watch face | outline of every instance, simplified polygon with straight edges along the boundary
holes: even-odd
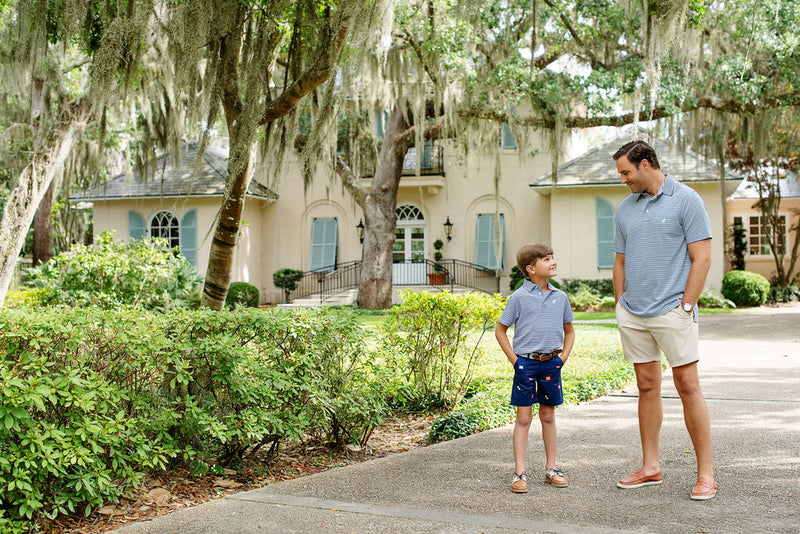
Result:
[[[692,305],[688,303],[684,303],[683,305],[683,309],[688,312],[693,310],[693,306]]]

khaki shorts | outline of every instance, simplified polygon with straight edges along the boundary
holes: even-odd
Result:
[[[624,353],[624,359],[631,363],[646,363],[660,360],[662,350],[671,367],[678,367],[699,360],[698,323],[679,306],[661,316],[653,317],[639,317],[629,312],[618,302],[616,309],[617,322]]]

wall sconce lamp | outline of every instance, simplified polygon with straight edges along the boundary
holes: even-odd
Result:
[[[450,236],[452,230],[453,224],[450,220],[448,215],[446,222],[444,224],[445,233],[447,238],[448,243],[452,239],[451,234]]]
[[[360,243],[362,243],[363,245],[364,237],[364,229],[365,227],[361,218],[359,222],[356,226],[356,228]]]

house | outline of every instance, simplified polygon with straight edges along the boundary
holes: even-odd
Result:
[[[549,197],[530,193],[529,178],[543,174],[551,167],[550,156],[521,157],[513,135],[506,126],[502,132],[499,151],[474,149],[464,156],[450,142],[427,144],[422,150],[421,173],[416,173],[416,155],[413,148],[406,160],[397,198],[397,222],[393,273],[394,285],[428,285],[420,264],[434,259],[433,243],[440,238],[445,243],[442,252],[451,265],[465,266],[492,283],[487,290],[510,293],[508,273],[515,263],[515,252],[522,244],[550,240]],[[283,267],[309,272],[311,285],[333,266],[351,265],[362,258],[358,227],[363,217],[360,209],[338,183],[330,177],[318,177],[305,189],[298,165],[285,164],[288,171],[276,181],[255,175],[248,190],[243,225],[237,250],[232,281],[247,281],[259,288],[262,303],[281,303],[282,291],[273,285],[272,274]],[[94,202],[94,235],[114,229],[121,238],[136,238],[145,235],[168,237],[204,273],[207,266],[210,238],[224,188],[226,152],[216,148],[207,148],[202,169],[195,168],[196,149],[190,144],[177,164],[170,158],[158,160],[147,177],[121,174],[86,192],[75,195],[73,200]],[[566,158],[586,151],[585,136],[577,135],[565,147]],[[370,177],[361,178],[365,188],[371,184]],[[543,138],[533,142],[546,147]],[[495,172],[496,161],[500,164],[499,174]],[[493,231],[497,219],[500,231]],[[495,174],[500,178],[495,188]]]
[[[770,279],[776,274],[775,259],[768,243],[764,221],[757,203],[759,199],[758,187],[754,181],[745,178],[730,196],[727,203],[727,221],[729,229],[738,224],[744,228],[746,245],[745,258],[745,269],[759,273]],[[783,240],[779,245],[785,257],[785,268],[789,268],[789,260],[796,235],[793,231],[800,222],[800,184],[796,173],[782,170],[782,176],[778,180],[781,196],[779,211]]]
[[[555,247],[560,278],[600,279],[612,277],[614,254],[612,249],[615,232],[614,213],[619,202],[630,193],[630,188],[621,184],[612,156],[624,143],[637,139],[648,140],[648,132],[643,129],[622,128],[617,137],[603,143],[582,155],[560,166],[555,182],[551,173],[544,174],[531,182],[529,187],[545,200],[546,212],[549,216],[549,233],[545,239]],[[725,251],[726,231],[725,227],[726,199],[741,181],[741,176],[728,171],[726,181],[722,183],[718,165],[692,152],[656,138],[648,141],[656,151],[661,169],[692,188],[700,195],[708,210],[712,228],[712,264],[705,287],[719,288],[728,264]]]
[[[456,285],[510,294],[509,273],[515,262],[515,251],[525,243],[540,242],[553,244],[559,264],[559,278],[611,278],[614,208],[630,190],[620,184],[611,154],[631,137],[618,137],[588,152],[588,133],[578,132],[566,142],[556,184],[552,183],[550,158],[544,149],[536,157],[522,155],[510,130],[503,126],[499,151],[474,148],[466,155],[448,141],[421,146],[420,173],[416,172],[416,152],[413,148],[407,156],[397,198],[397,224],[394,246],[393,282],[395,286],[432,284],[426,275],[434,258],[434,241],[444,241],[442,252]],[[361,253],[359,229],[363,227],[363,213],[334,177],[319,176],[306,188],[298,166],[287,162],[285,175],[276,180],[255,175],[250,183],[232,280],[249,282],[259,288],[262,303],[280,303],[284,294],[272,283],[273,272],[286,267],[306,271],[305,281],[311,293],[322,289],[322,298],[327,298],[323,281],[340,281],[341,288],[352,287]],[[201,169],[195,166],[196,148],[189,144],[179,162],[159,158],[147,178],[121,174],[73,199],[94,202],[94,233],[113,228],[122,239],[154,235],[167,236],[204,274],[216,215],[223,195],[227,151],[209,146]],[[720,182],[718,168],[705,159],[662,142],[654,142],[663,168],[698,191],[707,205],[712,223],[714,260],[707,285],[719,288],[726,264],[723,247],[725,198],[733,192],[738,181]],[[534,146],[547,146],[546,140],[535,133],[530,142]],[[360,179],[365,189],[371,185],[370,175]]]

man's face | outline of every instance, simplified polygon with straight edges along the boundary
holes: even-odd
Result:
[[[643,172],[639,169],[629,160],[627,156],[621,156],[616,162],[617,170],[621,177],[621,183],[628,186],[632,193],[640,193],[646,190],[646,178]]]

